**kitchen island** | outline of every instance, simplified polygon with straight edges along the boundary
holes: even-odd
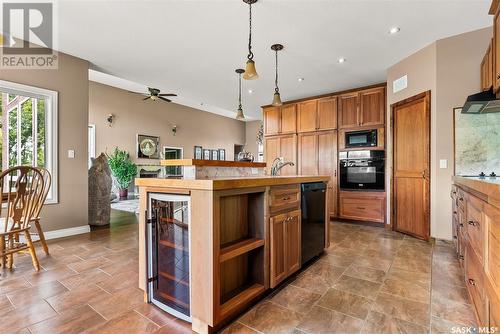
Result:
[[[145,291],[145,302],[152,302],[178,317],[192,322],[192,330],[198,333],[213,332],[241,313],[272,288],[276,287],[292,274],[300,270],[303,260],[301,252],[302,238],[301,224],[302,212],[301,184],[317,184],[325,186],[330,176],[267,176],[245,177],[234,177],[195,179],[137,179],[136,184],[140,190],[139,249],[139,287]],[[322,203],[314,203],[321,208],[321,240],[317,242],[320,251],[328,246],[328,199],[322,195]]]

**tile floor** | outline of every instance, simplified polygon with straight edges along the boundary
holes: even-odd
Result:
[[[450,245],[443,243],[433,246],[415,239],[374,227],[336,223],[332,225],[331,247],[326,254],[300,274],[290,280],[289,284],[265,298],[224,330],[224,334],[280,333],[303,334],[343,333],[449,333],[452,326],[471,326],[475,324],[474,315],[466,293],[459,268]],[[38,253],[43,270],[37,274],[33,271],[29,256],[15,256],[15,268],[12,272],[0,268],[0,333],[182,333],[191,333],[190,325],[174,318],[152,306],[143,303],[143,294],[137,287],[137,259],[138,233],[135,215],[113,210],[113,225],[111,229],[99,229],[88,234],[49,242],[52,256],[46,257],[39,247]]]

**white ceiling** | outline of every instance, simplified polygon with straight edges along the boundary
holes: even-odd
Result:
[[[261,118],[260,106],[271,103],[274,81],[274,54],[270,49],[271,45],[278,42],[286,47],[280,54],[280,88],[283,100],[289,100],[372,84],[385,81],[386,69],[403,58],[438,39],[492,25],[492,18],[487,14],[491,0],[259,0],[253,7],[253,46],[259,79],[254,81],[243,81],[243,103],[245,114],[252,118]],[[188,101],[191,106],[205,105],[205,110],[233,116],[237,107],[237,76],[233,70],[243,66],[246,60],[248,35],[248,7],[240,0],[86,1],[62,0],[57,4],[58,50],[90,60],[93,69],[143,85],[160,88],[165,92],[176,92],[179,96],[178,102]],[[394,26],[402,27],[400,33],[390,36],[387,31]],[[337,64],[338,57],[348,58],[345,64]],[[299,77],[305,78],[304,82],[297,82]],[[248,95],[248,89],[255,92]]]

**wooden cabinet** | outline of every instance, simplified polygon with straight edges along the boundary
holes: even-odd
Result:
[[[297,118],[296,111],[296,104],[290,104],[288,105],[284,105],[281,107],[269,107],[263,108],[264,130],[264,134],[267,136],[272,135],[287,134],[291,134],[296,133],[297,128],[296,125]]]
[[[500,208],[494,206],[496,198],[491,198],[494,202],[489,202],[490,198],[481,193],[479,189],[471,190],[467,187],[460,184],[452,187],[453,213],[453,219],[457,229],[457,252],[460,264],[464,271],[465,284],[477,317],[478,327],[494,327],[499,325],[500,315]]]
[[[300,268],[301,254],[301,215],[300,210],[290,211],[270,218],[270,259],[271,264],[270,277],[270,287],[275,287],[287,277],[292,274]]]
[[[497,58],[500,54],[500,12],[497,8],[494,18],[493,27],[493,43],[492,47],[493,61],[493,89],[496,94],[500,90],[500,62]]]
[[[265,140],[265,157],[267,168],[269,172],[273,161],[278,157],[284,157],[285,161],[290,161],[294,163],[294,166],[286,166],[280,170],[280,175],[296,175],[296,165],[297,161],[296,157],[297,151],[297,135],[284,135],[280,136],[266,137]]]
[[[328,190],[327,194],[328,198],[329,211],[331,216],[336,216],[337,212],[337,154],[337,130],[321,131],[309,133],[303,133],[298,135],[298,173],[301,175],[330,175],[331,179],[328,185]]]
[[[359,125],[359,96],[358,92],[351,93],[345,94],[339,96],[338,105],[338,121],[339,129],[347,128],[351,128],[358,127]]]
[[[299,133],[316,131],[321,130],[332,130],[337,128],[337,97],[329,97],[316,100],[310,100],[298,103],[297,114],[297,132]]]
[[[490,44],[485,54],[481,63],[480,69],[481,79],[481,88],[484,92],[492,88],[493,82],[493,59],[492,42],[490,42]]]
[[[359,111],[359,120],[360,126],[370,126],[383,125],[385,118],[385,88],[376,88],[365,90],[360,92],[359,103],[360,104]]]
[[[339,97],[338,108],[338,114],[339,128],[354,128],[362,126],[370,126],[383,125],[385,122],[385,87],[379,87],[370,89],[344,94]]]
[[[383,223],[385,220],[385,192],[340,191],[339,210],[339,216],[340,218]]]

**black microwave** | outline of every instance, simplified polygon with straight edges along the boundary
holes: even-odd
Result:
[[[378,131],[377,129],[370,129],[372,130],[350,131],[345,133],[345,148],[377,147]]]

